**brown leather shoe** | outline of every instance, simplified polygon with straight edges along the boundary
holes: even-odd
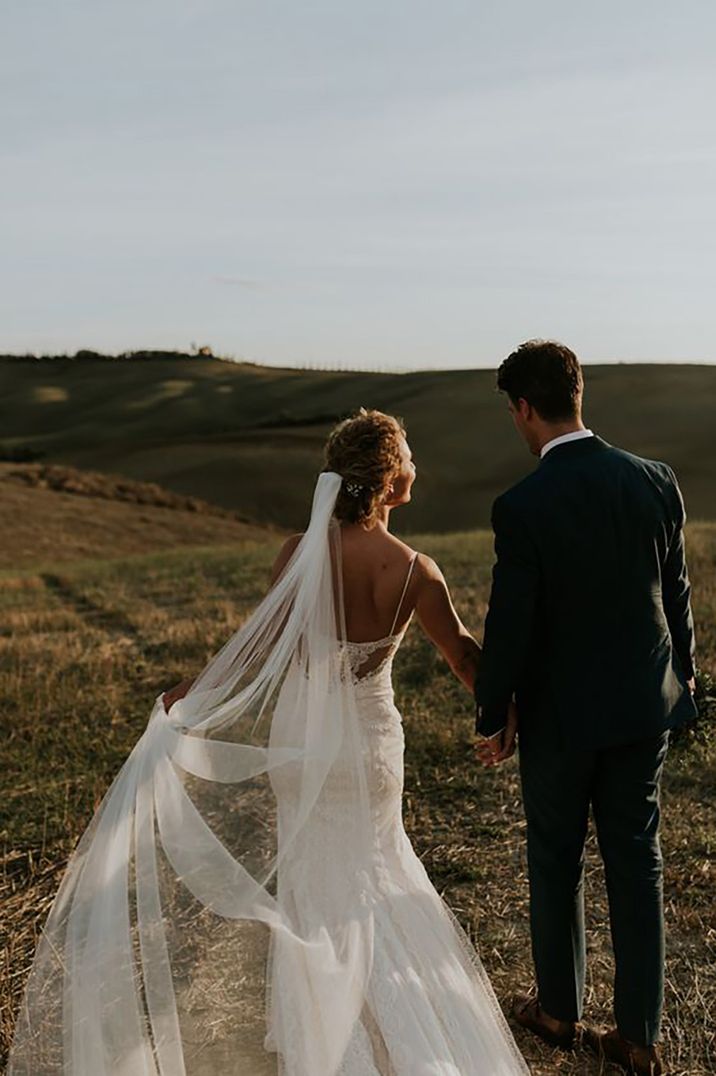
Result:
[[[516,1021],[523,1027],[535,1034],[550,1046],[556,1047],[566,1050],[572,1049],[575,1043],[576,1029],[576,1022],[560,1021],[552,1018],[541,1009],[538,998],[529,996],[516,996],[513,1002],[512,1013]]]
[[[656,1046],[642,1046],[629,1042],[616,1029],[606,1032],[586,1027],[583,1038],[584,1044],[601,1058],[621,1066],[626,1072],[635,1076],[662,1076],[663,1072],[662,1062]]]

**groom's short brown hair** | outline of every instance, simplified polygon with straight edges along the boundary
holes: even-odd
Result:
[[[507,393],[514,404],[521,398],[526,399],[544,420],[556,422],[571,419],[579,414],[584,381],[581,366],[574,352],[564,345],[555,341],[534,339],[523,343],[504,360],[498,369],[497,378],[498,389]]]

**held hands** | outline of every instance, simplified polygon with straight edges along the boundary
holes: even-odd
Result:
[[[514,701],[511,701],[508,708],[507,723],[502,732],[492,737],[479,740],[474,746],[479,761],[486,767],[492,767],[504,761],[513,755],[516,749],[517,727],[517,711]]]

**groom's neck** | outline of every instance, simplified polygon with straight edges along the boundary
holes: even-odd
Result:
[[[572,432],[577,432],[586,429],[586,428],[581,416],[579,416],[567,421],[556,423],[541,422],[537,437],[535,443],[536,454],[539,455],[543,447],[548,443],[556,438]]]

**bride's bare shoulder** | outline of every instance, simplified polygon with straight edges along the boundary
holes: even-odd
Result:
[[[444,577],[442,572],[435,560],[428,555],[407,545],[408,544],[402,543],[410,556],[415,558],[414,575],[416,582],[421,581],[425,582],[436,581],[443,581]]]
[[[444,574],[434,559],[423,553],[417,553],[415,568],[416,581],[415,598],[416,608],[421,606],[425,601],[433,596],[442,597],[448,593],[447,583]]]
[[[415,561],[410,582],[410,589],[413,605],[416,607],[424,601],[426,597],[437,591],[447,591],[446,581],[442,571],[434,559],[428,555],[403,543],[406,551]]]
[[[389,531],[382,535],[382,550],[391,549],[393,554],[392,558],[394,563],[401,561],[405,563],[415,559],[412,575],[412,582],[416,584],[420,580],[443,579],[442,573],[438,565],[431,557]]]

